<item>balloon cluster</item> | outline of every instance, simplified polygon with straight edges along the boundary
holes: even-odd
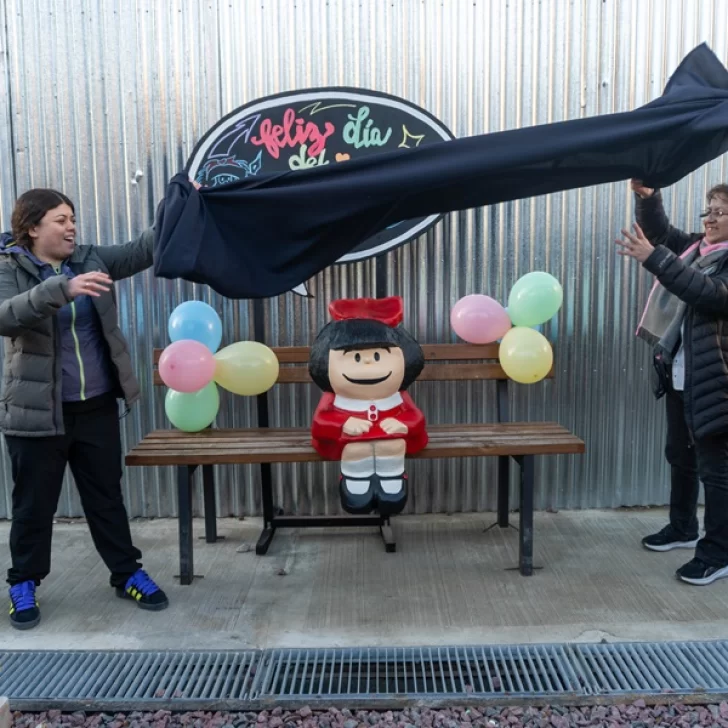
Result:
[[[253,341],[236,342],[218,351],[222,338],[222,323],[216,311],[206,303],[199,301],[188,301],[174,309],[168,323],[168,332],[172,343],[164,349],[159,361],[158,368],[161,379],[169,389],[165,399],[165,413],[174,426],[183,431],[197,432],[209,426],[217,415],[220,404],[218,385],[231,392],[246,396],[254,396],[268,391],[278,379],[279,363],[273,351],[263,344]]]
[[[451,325],[456,334],[465,341],[475,344],[485,344],[500,341],[499,361],[507,376],[520,383],[535,383],[547,376],[553,364],[553,352],[549,342],[535,327],[548,321],[557,313],[563,303],[563,290],[559,282],[550,274],[543,272],[532,272],[521,277],[514,285],[509,296],[507,309],[491,297],[478,294],[466,296],[457,302],[451,312]]]

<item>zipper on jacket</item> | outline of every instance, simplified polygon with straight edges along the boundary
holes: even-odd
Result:
[[[52,369],[53,373],[52,378],[52,383],[53,422],[56,430],[56,434],[62,434],[64,431],[64,424],[63,415],[59,420],[57,416],[59,404],[57,395],[58,391],[58,368],[62,366],[62,354],[61,335],[60,328],[57,317],[53,317],[52,328],[53,335],[52,340],[54,356],[58,363],[54,362]],[[39,282],[43,281],[36,269],[34,276]],[[55,272],[60,272],[60,268],[56,269],[54,265]]]
[[[79,367],[80,381],[80,397],[82,401],[86,399],[85,390],[85,375],[81,352],[79,339],[76,330],[76,305],[74,300],[71,304],[72,319],[71,324],[71,332],[73,337],[76,355]]]
[[[59,421],[57,415],[57,409],[58,405],[57,398],[57,389],[58,383],[57,368],[54,361],[52,379],[53,383],[52,390],[53,416],[53,422],[56,430],[56,434],[60,434],[64,432],[64,427],[63,418]],[[56,316],[52,323],[53,339],[52,337],[53,346],[53,350],[56,358],[61,362],[62,352],[60,349],[61,343],[60,329]]]

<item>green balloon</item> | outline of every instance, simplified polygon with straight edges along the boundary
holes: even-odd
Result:
[[[558,280],[548,273],[538,271],[529,273],[521,277],[514,285],[510,293],[508,303],[508,312],[514,326],[532,327],[549,321],[557,312],[563,303],[563,289]]]
[[[192,393],[184,393],[169,389],[165,398],[165,411],[172,424],[178,429],[188,432],[198,432],[208,427],[214,420],[217,415],[220,403],[219,392],[215,382],[211,382],[200,390]]]

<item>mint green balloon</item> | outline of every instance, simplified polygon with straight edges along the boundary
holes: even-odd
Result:
[[[213,381],[203,388],[193,393],[184,393],[169,389],[165,398],[165,411],[172,424],[178,429],[188,432],[198,432],[208,427],[214,420],[218,412],[220,403],[218,387]]]
[[[563,288],[556,278],[545,272],[538,271],[529,273],[523,276],[516,282],[511,290],[508,301],[508,312],[514,326],[532,327],[549,321],[561,307],[563,300]]]

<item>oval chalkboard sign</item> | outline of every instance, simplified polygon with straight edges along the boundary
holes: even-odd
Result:
[[[341,163],[364,156],[405,148],[413,148],[455,138],[449,129],[427,111],[401,98],[378,92],[345,87],[330,87],[283,93],[256,100],[238,108],[214,125],[196,145],[187,164],[188,175],[200,183],[212,187],[253,176]],[[399,222],[365,240],[351,252],[339,259],[338,264],[376,256],[419,236],[443,216],[436,215]]]

